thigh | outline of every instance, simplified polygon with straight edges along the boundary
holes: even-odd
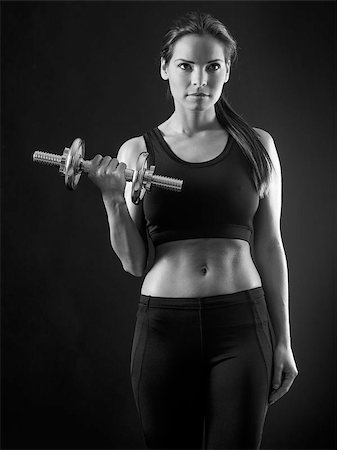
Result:
[[[131,380],[145,441],[148,448],[194,449],[201,448],[203,428],[203,413],[202,376],[200,360],[200,345],[198,339],[198,324],[194,322],[193,317],[194,311],[186,311],[156,308],[143,308],[137,319],[131,359]]]
[[[213,354],[207,375],[206,392],[206,403],[205,434],[206,448],[213,449],[258,449],[260,446],[265,418],[268,406],[268,398],[270,390],[273,356],[272,343],[268,325],[264,298],[246,304],[246,319],[250,321],[242,326],[228,328],[222,333],[217,332],[217,354]]]
[[[206,413],[205,432],[206,448],[213,449],[258,449],[260,444],[267,406],[267,379],[264,361],[259,351],[258,345],[255,341],[255,349],[250,349],[251,353],[245,359],[242,355],[221,361],[212,367],[209,373],[206,394]]]

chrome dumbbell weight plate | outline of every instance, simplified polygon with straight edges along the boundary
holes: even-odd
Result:
[[[51,165],[55,165],[59,167],[59,171],[65,178],[65,185],[70,190],[75,190],[78,184],[81,174],[83,170],[82,165],[84,161],[85,149],[85,144],[84,140],[80,138],[76,138],[73,142],[70,148],[65,148],[62,155],[53,154],[39,151],[35,151],[33,155],[33,161]]]
[[[148,167],[147,160],[149,155],[147,152],[142,152],[138,157],[136,165],[136,170],[134,171],[132,183],[132,199],[133,203],[138,204],[143,198],[147,190],[151,190],[151,185],[153,174],[154,174],[155,166],[151,166],[149,170]]]
[[[62,161],[60,166],[59,171],[64,174],[65,178],[65,183],[66,187],[70,190],[75,190],[77,186],[82,172],[81,165],[83,161],[85,154],[85,142],[80,138],[76,138],[73,142],[70,148],[65,148],[62,157]]]

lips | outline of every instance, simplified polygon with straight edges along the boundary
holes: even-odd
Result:
[[[200,93],[193,93],[188,95],[192,96],[205,97],[209,96],[208,94]]]

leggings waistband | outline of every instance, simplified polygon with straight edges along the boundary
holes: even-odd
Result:
[[[140,297],[139,304],[147,305],[150,308],[170,308],[193,309],[221,307],[231,304],[243,303],[252,301],[254,302],[258,301],[264,297],[264,291],[262,286],[233,293],[202,297],[158,297],[141,294]]]

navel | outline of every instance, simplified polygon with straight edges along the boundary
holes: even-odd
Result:
[[[208,272],[208,268],[206,266],[202,266],[201,269],[201,274],[205,276]]]

